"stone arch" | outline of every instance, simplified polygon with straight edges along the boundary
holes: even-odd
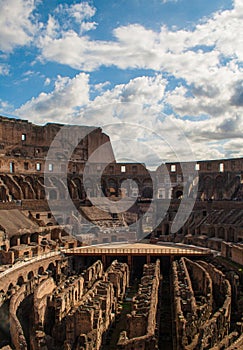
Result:
[[[45,199],[45,194],[44,183],[44,179],[41,175],[40,177],[38,177],[36,182],[35,182],[36,198],[39,199]]]
[[[222,200],[223,198],[224,181],[223,177],[222,175],[218,175],[215,180],[215,199],[218,200]]]
[[[33,242],[38,243],[39,238],[39,234],[36,232],[34,234],[33,232],[30,236],[30,241]]]
[[[4,186],[0,186],[0,201],[4,201],[4,202],[8,201],[9,197],[8,199],[6,188]]]
[[[107,196],[108,191],[107,190],[107,186],[106,181],[103,176],[101,179],[101,190],[104,196]]]
[[[144,187],[145,186],[151,186],[152,187],[153,186],[152,179],[148,177],[149,178],[145,178],[142,183]]]
[[[44,274],[44,270],[43,266],[40,266],[38,269],[38,275],[43,275]]]
[[[29,280],[33,279],[34,275],[33,271],[29,271],[27,277],[28,281]]]
[[[24,279],[22,275],[20,275],[17,280],[16,284],[19,286],[21,286],[25,283]]]
[[[119,194],[123,197],[129,197],[131,192],[131,189],[128,183],[126,185],[125,182],[127,179],[122,177],[119,181]]]
[[[227,240],[231,242],[234,242],[235,240],[235,231],[231,226],[228,231],[227,237],[228,239]]]
[[[213,195],[213,180],[211,176],[206,176],[203,181],[203,191],[205,199],[212,199]]]
[[[34,186],[34,179],[30,176],[25,176],[24,180],[25,178],[25,182],[29,183],[31,186]]]
[[[13,199],[17,200],[21,200],[23,196],[22,192],[21,194],[21,189],[17,182],[14,181],[14,179],[7,175],[6,175],[4,180],[9,190],[10,194],[11,194]]]
[[[134,183],[135,181],[140,191],[142,185],[140,181],[137,177],[132,177],[132,181],[133,179]]]
[[[38,178],[38,182],[42,185],[44,185],[44,177],[40,176]]]
[[[147,186],[143,188],[142,192],[142,196],[143,198],[147,198],[152,199],[153,197],[153,188],[151,187],[147,187]]]
[[[135,198],[136,197],[141,196],[141,194],[143,186],[140,181],[137,177],[133,177],[135,178],[132,178],[132,182],[133,180],[137,185],[137,190],[136,188],[132,188],[131,195],[131,197]]]
[[[19,237],[18,236],[14,236],[10,238],[10,247],[12,247],[18,245]]]
[[[225,228],[224,227],[220,227],[218,230],[218,238],[220,238],[224,240],[225,240]]]
[[[107,181],[107,187],[108,193],[110,196],[113,195],[117,196],[118,194],[118,184],[117,180],[113,178],[109,178]]]
[[[29,235],[27,234],[23,234],[25,235],[21,235],[20,238],[20,244],[28,244],[29,239]]]
[[[7,294],[10,295],[12,290],[14,287],[13,283],[10,283],[7,290]]]
[[[52,275],[54,274],[56,270],[55,266],[53,262],[51,262],[48,266],[46,270],[47,272],[50,271]]]
[[[212,227],[209,227],[208,234],[209,237],[212,238],[210,237],[215,237],[215,229],[212,225]]]
[[[35,199],[35,194],[31,186],[28,182],[21,180],[23,179],[18,178],[18,180],[17,180],[21,187],[23,194],[23,198],[26,199]]]
[[[51,183],[51,187],[54,187],[48,191],[50,192],[52,189],[56,190],[57,194],[57,199],[65,199],[66,197],[67,188],[66,187],[64,184],[65,182],[62,181],[54,176],[50,178]]]

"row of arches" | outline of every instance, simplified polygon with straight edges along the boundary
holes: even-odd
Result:
[[[24,284],[34,279],[37,279],[42,276],[47,274],[55,279],[56,278],[57,270],[57,262],[51,262],[48,264],[37,267],[39,268],[27,270],[25,274],[23,273],[19,273],[14,280],[10,282],[8,286],[6,286],[6,293],[11,296],[13,290],[14,290],[16,285],[20,287]]]
[[[107,196],[120,196],[122,195],[132,197],[153,198],[155,191],[159,191],[159,188],[153,188],[153,182],[151,178],[147,177],[139,177],[135,175],[127,179],[125,176],[102,176],[99,183],[91,177],[83,180],[82,175],[68,176],[68,179],[58,177],[54,175],[50,175],[44,182],[44,176],[32,175],[22,175],[0,174],[0,201],[6,201],[28,199],[43,199],[47,198],[53,200],[66,199],[69,195],[74,200],[83,200],[87,197],[94,197],[99,196],[102,192]],[[212,199],[217,200],[221,200],[225,198],[230,199],[234,198],[240,186],[241,182],[240,176],[235,176],[228,178],[225,174],[221,175],[214,177],[210,175],[201,176],[199,183],[199,195],[201,199],[207,200]],[[173,188],[173,198],[178,198],[182,196],[183,189],[176,191]]]
[[[211,226],[208,231],[208,235],[210,238],[214,237],[219,238],[225,241],[234,242],[236,241],[236,233],[234,228],[232,227],[227,228],[222,226],[218,227]]]
[[[33,199],[45,199],[45,192],[43,184],[40,177],[34,176],[35,177],[21,175],[17,175],[13,176],[14,175],[0,174],[0,201],[5,202],[14,200]]]
[[[208,175],[200,179],[199,184],[199,191],[201,194],[201,198],[205,199],[206,200],[215,199],[213,200],[233,199],[236,195],[237,191],[239,188],[241,181],[240,176],[234,176],[233,178],[229,179],[227,178],[223,175],[218,175],[215,177]]]

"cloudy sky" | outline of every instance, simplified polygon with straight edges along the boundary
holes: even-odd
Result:
[[[243,0],[95,0],[91,1],[65,0],[0,0],[0,115],[27,119],[38,124],[53,122],[101,126],[111,137],[116,154],[120,160],[144,161],[152,166],[162,161],[189,159],[193,156],[196,160],[235,157],[243,156],[242,140],[243,136],[243,78],[242,74],[243,60]]]

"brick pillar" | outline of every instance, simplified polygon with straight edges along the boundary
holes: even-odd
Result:
[[[102,255],[102,263],[105,270],[106,268],[107,262],[106,255]]]
[[[127,258],[129,269],[131,272],[132,268],[132,255],[128,255]]]

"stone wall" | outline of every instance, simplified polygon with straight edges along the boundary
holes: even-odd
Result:
[[[9,314],[10,331],[11,337],[12,342],[16,350],[26,350],[29,348],[26,339],[20,322],[17,316],[17,311],[21,304],[25,299],[28,296],[33,293],[36,287],[41,281],[46,279],[46,276],[44,276],[38,281],[34,279],[33,279],[26,283],[21,286],[12,297],[10,301]],[[32,309],[28,311],[31,313]]]
[[[66,276],[63,282],[59,283],[56,287],[53,282],[41,284],[34,295],[35,315],[35,333],[31,343],[34,350],[40,350],[52,348],[59,348],[65,344],[65,349],[78,349],[82,348],[91,350],[100,348],[104,333],[108,330],[118,311],[118,301],[123,299],[129,280],[129,272],[127,264],[114,261],[105,272],[101,262],[97,261],[78,276]]]
[[[76,126],[70,127],[59,124],[49,123],[43,126],[35,125],[26,120],[12,119],[0,117],[0,149],[1,159],[0,170],[6,173],[20,173],[27,174],[40,173],[44,171],[45,161],[50,145],[52,145],[54,159],[50,161],[51,167],[49,167],[51,172],[56,172],[58,167],[61,171],[62,163],[65,168],[66,155],[74,148],[68,167],[68,172],[73,173],[83,172],[84,163],[94,151],[102,146],[105,147],[106,157],[110,162],[114,161],[114,155],[110,144],[109,137],[102,132],[101,128],[97,128],[84,126]],[[71,132],[66,132],[62,134],[62,138],[57,142],[53,143],[54,138],[63,127],[68,131],[70,128]],[[76,134],[79,138],[81,142],[77,145],[73,144],[75,139]],[[102,153],[97,157],[101,162],[104,161]],[[75,162],[78,158],[79,163]]]
[[[82,298],[83,294],[84,284],[84,279],[81,275],[80,277],[76,276],[73,276],[66,278],[64,282],[58,285],[57,289],[49,296],[47,304],[47,308],[54,308],[54,314],[55,322],[59,323],[70,311],[73,308],[77,306]]]
[[[50,275],[54,274],[56,275],[61,273],[61,269],[67,265],[67,261],[63,260],[63,256],[58,252],[54,252],[32,259],[28,260],[28,261],[13,265],[13,266],[0,273],[0,291],[4,292],[6,298],[14,293],[16,288],[24,283],[29,281],[33,277],[41,278],[42,275]]]
[[[143,274],[139,288],[137,293],[133,299],[133,311],[127,317],[127,330],[121,333],[118,344],[118,349],[124,349],[129,350],[137,348],[142,349],[156,349],[158,340],[155,335],[158,299],[158,294],[160,282],[160,265],[159,260],[154,264],[152,263],[144,265]]]
[[[126,290],[129,285],[129,276],[130,278],[128,265],[121,263],[117,261],[113,261],[106,271],[106,280],[107,280],[112,283],[114,290],[115,297],[117,298],[117,301],[123,300]]]
[[[89,274],[85,273],[84,276],[88,276],[88,283],[84,284],[89,288],[80,302],[78,307],[74,308],[67,316],[65,320],[66,328],[66,335],[65,344],[67,349],[72,348],[75,342],[75,349],[83,348],[88,350],[99,349],[101,345],[103,335],[108,329],[113,321],[118,310],[118,301],[123,299],[125,289],[128,285],[129,275],[128,266],[123,263],[119,263],[114,261],[104,274],[95,282]],[[90,288],[91,281],[93,281],[93,286]],[[118,289],[118,281],[120,285]]]
[[[34,319],[35,325],[39,325],[37,326],[42,328],[46,321],[46,310],[48,303],[48,298],[53,292],[56,287],[56,285],[53,279],[54,278],[49,278],[40,283],[40,285],[35,289],[34,294],[34,306],[33,304],[34,310]]]
[[[219,343],[221,339],[228,335],[231,311],[231,287],[229,282],[221,271],[217,270],[214,266],[205,262],[196,263],[185,258],[181,258],[179,262],[173,262],[173,285],[174,291],[176,339],[177,338],[176,347],[178,350],[185,349],[189,350],[196,349],[201,350],[210,348]]]
[[[106,332],[110,324],[114,319],[115,302],[114,295],[114,290],[112,284],[106,281],[97,281],[90,291],[83,297],[82,303],[77,309],[72,311],[71,315],[68,315],[66,319],[66,344],[73,346],[75,342],[86,349],[90,349],[98,350],[101,345],[103,333]],[[76,346],[75,349],[79,349],[81,347]]]

